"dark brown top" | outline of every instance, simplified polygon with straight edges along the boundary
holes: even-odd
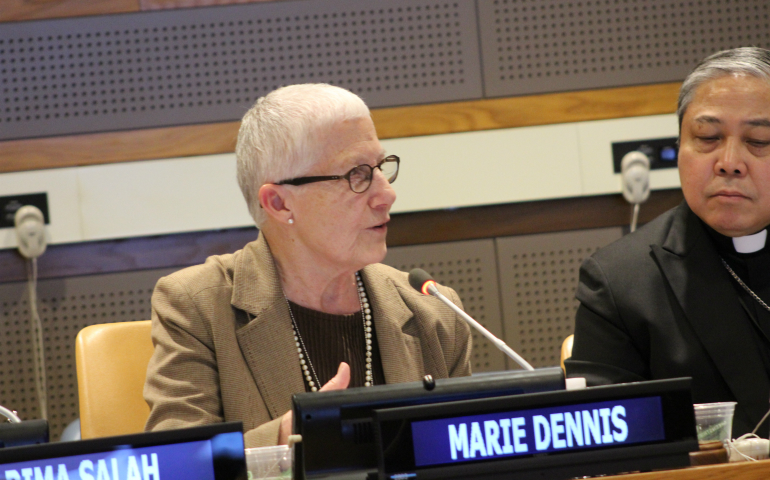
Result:
[[[364,326],[361,312],[349,315],[335,315],[317,311],[289,302],[295,320],[312,366],[318,376],[320,383],[319,387],[327,383],[337,372],[340,362],[346,362],[351,368],[351,378],[350,387],[364,387],[366,366]],[[373,372],[375,385],[381,385],[385,383],[383,370],[373,322],[372,329]],[[305,380],[306,391],[310,392],[310,387]]]

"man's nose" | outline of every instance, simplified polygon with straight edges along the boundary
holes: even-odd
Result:
[[[720,175],[737,176],[742,176],[746,174],[747,170],[747,166],[744,159],[745,151],[741,142],[737,139],[728,139],[725,144],[723,149],[719,152],[719,157],[715,165],[716,174]]]

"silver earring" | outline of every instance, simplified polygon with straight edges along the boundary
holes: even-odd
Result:
[[[293,224],[294,222],[294,221],[291,217],[288,221],[289,224]]]

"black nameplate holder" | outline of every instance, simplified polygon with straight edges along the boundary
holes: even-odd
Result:
[[[375,410],[374,421],[380,480],[472,478],[490,480],[514,478],[518,479],[569,478],[682,467],[689,465],[689,452],[698,450],[689,378],[683,378],[598,387],[572,391],[560,391],[451,402],[435,405],[419,405]]]

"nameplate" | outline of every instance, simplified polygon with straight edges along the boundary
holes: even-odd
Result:
[[[178,479],[197,480],[215,480],[212,451],[209,441],[199,441],[180,444],[128,449],[61,458],[14,463],[10,465],[0,465],[0,479],[9,480],[174,480]]]
[[[665,433],[660,396],[604,402],[600,402],[471,416],[416,422],[411,423],[416,466],[425,466],[526,455],[665,440]]]
[[[242,424],[237,422],[182,429],[85,440],[0,449],[0,480],[236,480],[245,480],[246,475],[242,429]]]
[[[688,452],[697,449],[693,410],[688,378],[593,388],[577,391],[562,391],[446,403],[441,405],[407,407],[376,410],[375,417],[381,479],[424,478],[448,478],[472,475],[478,478],[537,470],[542,471],[554,470],[555,475],[582,476],[684,466],[689,462]]]

